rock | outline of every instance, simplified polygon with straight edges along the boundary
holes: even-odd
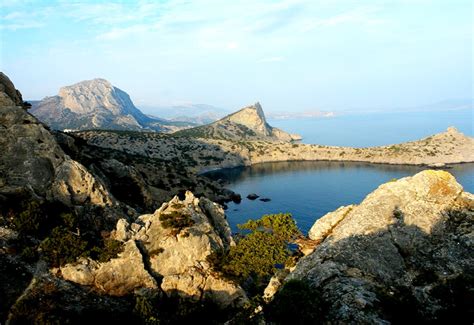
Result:
[[[86,168],[76,161],[69,159],[65,159],[63,163],[58,166],[53,184],[51,189],[53,197],[67,205],[80,205],[88,203],[101,207],[114,205],[115,201],[111,196],[106,187],[91,174],[89,172]]]
[[[98,263],[89,259],[85,260],[81,260],[78,264],[69,264],[61,268],[61,273],[63,278],[69,281],[84,285],[94,286],[100,292],[115,296],[123,296],[131,293],[135,290],[140,288],[159,289],[156,281],[145,268],[143,257],[134,240],[130,240],[125,243],[123,252],[117,257],[105,263]]]
[[[60,268],[61,275],[64,279],[83,285],[89,286],[94,285],[95,276],[99,267],[99,263],[94,261],[91,259],[85,259],[83,258],[73,264],[69,264],[65,266]],[[52,273],[56,273],[54,269]]]
[[[142,215],[131,225],[124,219],[120,219],[111,235],[115,239],[123,241],[127,240],[124,252],[109,262],[97,265],[84,263],[75,265],[67,265],[61,269],[65,279],[82,284],[90,284],[93,277],[93,286],[100,291],[112,295],[125,295],[141,288],[158,288],[155,277],[161,278],[160,288],[169,296],[177,295],[196,300],[209,299],[224,307],[242,305],[247,299],[243,290],[237,285],[216,276],[206,258],[214,252],[227,249],[234,244],[230,229],[221,206],[205,198],[198,199],[188,190],[183,201],[176,197],[161,206],[154,214]],[[192,222],[187,226],[181,229],[165,226],[159,217],[165,215],[188,216]]]
[[[267,302],[271,301],[276,293],[282,285],[283,284],[285,279],[288,275],[289,274],[289,270],[285,269],[281,270],[278,270],[276,274],[271,278],[267,286],[264,290],[263,299]]]
[[[130,225],[124,218],[118,220],[115,231],[113,232],[112,237],[117,240],[124,242],[130,239],[131,235],[130,229]],[[133,224],[135,229],[137,229],[137,231],[140,226],[139,225]]]
[[[254,194],[256,193],[252,193],[248,195],[247,194],[247,199],[251,200],[255,200],[260,197],[258,196],[260,195]]]
[[[122,296],[130,293],[139,288],[146,288],[157,289],[158,286],[156,281],[145,268],[143,257],[134,240],[130,240],[125,244],[123,252],[119,254],[119,257],[101,265],[97,270],[94,281],[94,285],[102,291],[110,295]]]
[[[300,259],[295,269],[285,280],[295,279],[308,281],[311,287],[321,293],[325,310],[323,323],[383,323],[422,319],[428,322],[435,321],[459,320],[468,316],[469,308],[457,300],[470,295],[473,283],[470,277],[474,263],[472,234],[474,227],[474,196],[463,191],[452,175],[443,171],[428,170],[406,178],[384,184],[370,194],[358,205],[341,208],[317,221],[310,232],[312,238],[323,241],[311,254]]]
[[[24,104],[21,93],[16,89],[14,85],[8,77],[2,72],[0,72],[0,107],[7,106],[23,106]]]
[[[269,198],[260,198],[259,200],[263,202],[269,202],[272,200]]]
[[[53,128],[61,130],[67,129],[69,130],[92,129],[96,128],[109,129],[149,130],[162,131],[168,128],[174,129],[176,128],[163,120],[155,119],[147,116],[135,107],[128,94],[122,90],[113,86],[108,80],[98,78],[96,79],[83,81],[70,86],[62,87],[57,96],[47,97],[40,101],[33,104],[31,111],[36,117]]]
[[[207,125],[189,129],[181,130],[174,134],[181,136],[190,136],[200,138],[212,138],[238,141],[239,140],[259,140],[283,142],[289,142],[301,139],[299,135],[292,135],[269,125],[266,120],[262,107],[258,102],[254,104],[246,107],[217,121]]]
[[[322,217],[315,222],[309,231],[308,236],[311,240],[320,242],[324,240],[327,236],[331,234],[332,229],[342,220],[344,219],[347,214],[352,210],[354,206],[350,205],[351,206],[343,206],[334,211],[327,214]]]

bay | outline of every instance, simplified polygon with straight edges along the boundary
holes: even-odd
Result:
[[[226,181],[230,189],[242,195],[242,200],[241,204],[229,203],[226,212],[227,217],[233,231],[237,231],[237,224],[243,223],[250,219],[256,219],[265,214],[282,213],[291,213],[295,219],[299,228],[306,233],[317,219],[343,205],[358,204],[370,193],[380,185],[391,180],[413,175],[421,171],[427,167],[392,165],[383,165],[363,163],[345,162],[309,161],[311,162],[285,162],[257,164],[252,166],[218,170],[205,174],[209,177]],[[453,165],[448,171],[453,174],[466,191],[473,193],[474,189],[474,163]],[[255,193],[262,198],[270,198],[270,202],[263,202],[259,200],[250,200],[245,197],[251,193]]]

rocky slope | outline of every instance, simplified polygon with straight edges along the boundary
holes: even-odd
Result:
[[[21,95],[6,76],[0,75],[0,136],[0,255],[0,322],[20,323],[67,322],[85,322],[104,319],[135,324],[159,316],[147,314],[149,304],[167,305],[159,310],[165,321],[180,321],[199,311],[200,306],[210,303],[218,310],[237,307],[246,300],[245,293],[237,286],[219,277],[211,271],[205,258],[214,251],[233,245],[229,227],[223,213],[222,207],[204,198],[197,199],[189,191],[182,202],[177,197],[153,213],[139,217],[137,211],[152,212],[173,193],[173,189],[154,187],[162,177],[174,181],[187,180],[187,173],[179,170],[179,164],[168,168],[161,162],[116,151],[89,146],[78,139],[59,132],[52,132],[22,107]],[[179,183],[175,185],[183,190],[194,186]],[[182,217],[187,223],[179,224]],[[217,318],[229,315],[220,313]]]
[[[447,131],[416,141],[386,146],[363,148],[342,147],[267,141],[235,141],[188,137],[179,137],[150,133],[122,133],[101,131],[81,132],[75,134],[92,145],[147,157],[171,161],[180,161],[185,169],[195,173],[214,169],[241,166],[246,166],[259,163],[285,161],[316,161],[320,160],[331,161],[352,161],[374,163],[418,165],[425,165],[439,167],[448,164],[474,162],[474,139],[461,133],[451,126]]]
[[[289,134],[277,128],[271,127],[267,122],[260,103],[255,104],[244,108],[217,121],[207,125],[185,130],[179,131],[174,135],[181,136],[187,136],[199,138],[204,138],[221,139],[237,141],[244,140],[258,140],[275,141],[290,142],[296,140],[300,140],[301,136]]]
[[[362,323],[379,324],[408,322],[444,322],[471,323],[474,318],[474,311],[470,302],[474,297],[474,280],[472,276],[474,269],[474,257],[472,253],[474,246],[474,195],[465,192],[452,175],[443,171],[428,170],[406,178],[384,184],[368,196],[358,205],[343,207],[319,219],[308,234],[316,243],[320,242],[312,253],[301,259],[286,280],[304,280],[321,298],[320,322],[325,323]]]
[[[109,81],[102,79],[94,79],[80,82],[70,86],[62,87],[57,96],[47,97],[38,102],[33,102],[31,113],[48,125],[55,129],[63,130],[68,129],[78,130],[85,129],[109,129],[165,131],[176,130],[178,124],[164,120],[150,117],[143,114],[140,110],[135,107],[128,94],[122,90],[112,85]]]
[[[88,204],[103,207],[113,207],[118,203],[110,194],[101,181],[93,177],[84,166],[71,159],[62,150],[51,133],[21,106],[0,106],[1,111],[0,118],[0,147],[2,151],[0,158],[0,201],[4,204],[17,196],[27,196],[49,201],[57,200],[69,206]],[[10,80],[6,80],[7,86],[14,87]]]
[[[69,264],[61,268],[62,277],[70,281],[93,287],[100,292],[112,295],[123,296],[141,288],[160,289],[168,296],[176,295],[198,301],[208,299],[223,307],[238,306],[246,301],[246,295],[240,287],[226,280],[219,278],[212,270],[206,259],[210,254],[218,250],[227,249],[234,244],[223,210],[220,206],[204,198],[198,200],[191,192],[187,192],[183,201],[176,197],[151,214],[141,216],[130,224],[124,218],[119,221],[113,235],[116,239],[124,242],[125,250],[117,258],[102,264],[89,259],[77,264]],[[177,214],[189,217],[189,225],[181,228],[166,225],[164,217]]]

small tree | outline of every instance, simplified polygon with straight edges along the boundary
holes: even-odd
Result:
[[[300,234],[300,232],[290,214],[277,214],[273,215],[266,215],[257,220],[250,220],[238,227],[243,230],[250,230],[251,232],[243,236],[238,240],[236,245],[231,247],[228,252],[220,252],[212,254],[209,258],[210,263],[225,276],[238,282],[254,294],[259,294],[269,279],[275,272],[278,268],[283,266],[288,260],[292,252],[288,247],[288,242]]]

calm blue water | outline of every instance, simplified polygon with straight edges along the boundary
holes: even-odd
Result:
[[[359,147],[386,145],[415,140],[445,131],[450,126],[455,126],[460,131],[467,135],[474,136],[474,109],[465,110],[424,112],[390,113],[384,113],[340,116],[331,118],[319,118],[284,120],[269,120],[269,124],[289,132],[299,134],[304,137],[302,143]]]
[[[380,185],[394,178],[399,178],[412,175],[424,169],[420,167],[381,165],[373,165],[365,163],[316,162],[282,162],[259,164],[244,168],[236,168],[217,171],[206,174],[215,179],[223,179],[229,182],[228,188],[242,195],[243,201],[239,204],[230,203],[226,214],[233,231],[237,231],[237,224],[260,217],[265,214],[285,212],[291,212],[302,232],[307,232],[314,222],[323,215],[343,205],[360,203],[366,196]],[[474,192],[474,164],[455,165],[450,171],[468,192]],[[245,197],[252,192],[261,196],[270,198],[271,202],[251,201]]]

